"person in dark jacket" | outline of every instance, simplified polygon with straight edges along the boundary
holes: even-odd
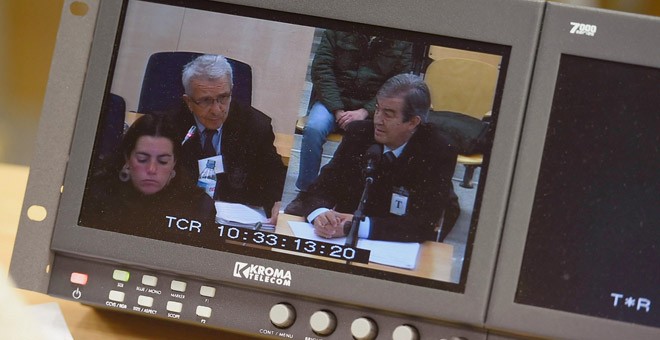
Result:
[[[382,84],[391,77],[398,74],[410,72],[412,67],[412,43],[352,32],[345,32],[326,30],[323,35],[312,64],[311,75],[313,86],[312,104],[304,130],[301,148],[299,174],[296,183],[298,189],[305,191],[318,174],[320,166],[323,146],[328,135],[337,129],[345,129],[350,122],[373,117],[376,102],[375,95]]]
[[[201,188],[197,187],[184,170],[180,168],[178,161],[181,152],[180,143],[177,143],[176,130],[173,124],[163,116],[147,114],[136,120],[123,137],[118,153],[111,160],[89,179],[84,197],[79,223],[84,226],[98,228],[121,233],[179,243],[214,248],[215,244],[223,243],[216,236],[215,218],[216,214],[215,203]]]
[[[200,168],[198,161],[211,158],[224,166],[218,171],[214,199],[229,202],[262,207],[271,224],[276,224],[286,173],[286,168],[274,145],[275,138],[270,117],[255,109],[232,100],[232,69],[225,57],[218,55],[202,55],[185,66],[181,77],[185,91],[182,98],[186,106],[177,113],[175,119],[184,129],[180,130],[179,141],[182,145],[182,155],[180,162],[190,173],[198,175]]]
[[[425,123],[430,106],[430,97],[427,86],[421,78],[410,74],[403,74],[390,78],[377,93],[377,104],[373,121],[369,120],[357,121],[348,125],[346,133],[333,158],[322,170],[307,192],[301,192],[287,207],[285,212],[306,217],[313,224],[316,234],[328,238],[345,236],[360,201],[365,183],[365,155],[369,149],[377,148],[382,154],[376,168],[367,201],[363,212],[366,217],[359,225],[358,237],[373,239],[406,242],[418,242],[434,239],[436,226],[449,202],[449,196],[452,189],[451,180],[456,163],[457,151],[431,124]]]

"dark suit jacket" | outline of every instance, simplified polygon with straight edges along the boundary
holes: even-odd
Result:
[[[370,239],[419,242],[425,240],[434,239],[434,229],[448,203],[448,196],[451,189],[451,180],[455,167],[457,154],[455,149],[428,124],[421,124],[413,135],[406,146],[389,171],[382,165],[377,168],[364,213],[371,219]],[[373,134],[374,126],[372,121],[357,121],[350,124],[342,141],[330,163],[323,167],[319,176],[306,193],[300,193],[288,208],[288,212],[306,216],[317,208],[324,207],[345,213],[354,213],[361,197],[365,182],[363,171],[365,164],[365,152],[371,145],[376,144]],[[390,213],[390,202],[395,188],[403,188],[409,192],[406,214],[401,216]],[[293,212],[289,207],[295,207]]]
[[[230,105],[228,116],[222,127],[221,150],[225,172],[219,175],[215,193],[215,200],[219,200],[263,207],[269,216],[273,203],[281,199],[286,173],[286,169],[274,145],[274,135],[270,118],[263,113],[251,107],[245,107],[233,101]],[[178,161],[192,174],[199,174],[198,159],[201,159],[202,147],[198,132],[182,144],[182,151]],[[182,128],[180,138],[182,142],[187,131],[195,122],[192,114],[187,108],[183,108],[178,114],[177,120]]]

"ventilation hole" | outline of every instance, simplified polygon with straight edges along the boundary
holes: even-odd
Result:
[[[47,214],[46,210],[43,206],[33,205],[28,208],[27,213],[28,218],[33,221],[41,222],[42,221],[46,218]]]
[[[85,16],[89,10],[89,6],[85,3],[80,1],[75,1],[71,3],[70,8],[71,13],[76,16]]]

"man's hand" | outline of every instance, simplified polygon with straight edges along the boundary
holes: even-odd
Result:
[[[320,236],[324,238],[332,238],[341,237],[345,236],[343,229],[344,223],[352,220],[353,215],[349,214],[340,213],[332,210],[327,211],[322,213],[315,218],[313,222],[315,233]]]
[[[269,224],[275,225],[277,224],[277,220],[279,213],[279,212],[281,205],[281,201],[276,201],[278,202],[275,202],[271,210],[271,216],[267,221],[266,223]]]
[[[337,123],[341,128],[345,130],[347,125],[351,122],[357,120],[364,120],[369,116],[369,112],[363,108],[357,110],[349,111],[337,110],[335,113],[335,118]]]

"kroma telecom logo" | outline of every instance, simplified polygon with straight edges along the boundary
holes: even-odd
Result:
[[[290,286],[291,284],[292,276],[290,271],[281,269],[246,263],[237,261],[235,264],[233,274],[234,277],[241,278],[254,281],[263,282],[280,286]]]

